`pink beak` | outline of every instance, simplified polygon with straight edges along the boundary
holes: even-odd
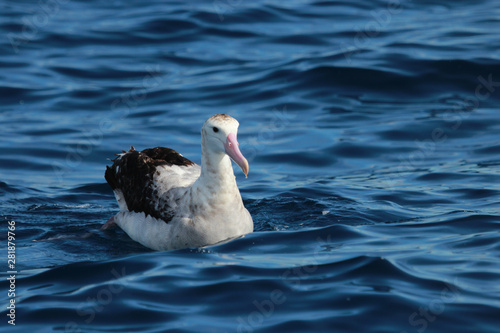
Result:
[[[244,156],[242,154],[239,149],[239,144],[237,141],[236,135],[234,133],[230,133],[227,137],[227,141],[224,145],[226,154],[231,157],[236,164],[241,168],[245,175],[246,177],[248,174],[249,170],[249,166],[248,162]]]

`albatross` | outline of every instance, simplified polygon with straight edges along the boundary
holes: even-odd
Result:
[[[237,140],[238,120],[224,114],[218,114],[209,118],[201,127],[201,143],[202,149],[201,166],[184,157],[173,149],[158,147],[137,151],[132,147],[118,156],[111,167],[106,166],[105,179],[113,189],[120,211],[103,226],[103,230],[116,224],[127,233],[132,239],[153,250],[169,250],[200,247],[211,245],[235,238],[253,232],[253,219],[244,205],[236,181],[232,166],[231,158],[242,170],[246,177],[249,171],[249,164],[240,151]]]

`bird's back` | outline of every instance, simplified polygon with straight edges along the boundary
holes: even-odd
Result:
[[[118,156],[111,167],[106,167],[105,178],[113,190],[120,206],[120,210],[145,214],[168,223],[174,215],[179,198],[185,188],[192,185],[200,174],[200,167],[174,150],[167,148],[159,147],[137,151],[133,147],[128,151],[123,153]]]

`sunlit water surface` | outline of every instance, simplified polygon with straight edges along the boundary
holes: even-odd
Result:
[[[499,238],[500,164],[500,38],[500,4],[496,1],[214,1],[5,1],[0,4],[0,123],[0,210],[4,276],[7,271],[7,221],[15,221],[16,327],[7,324],[8,280],[0,282],[2,331],[43,332],[456,332],[498,332],[500,325],[500,242]],[[97,229],[118,210],[114,197],[103,177],[106,164],[124,148],[172,147],[199,164],[200,160],[200,126],[210,115],[224,112],[240,120],[239,145],[251,164],[248,179],[235,169],[242,196],[255,221],[255,233],[222,245],[169,252],[152,252],[135,243],[121,229],[103,233]]]

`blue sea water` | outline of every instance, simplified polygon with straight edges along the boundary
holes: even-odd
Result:
[[[499,1],[378,1],[265,0],[159,1],[8,0],[0,2],[0,201],[2,264],[0,332],[499,332],[500,323],[500,15]],[[157,146],[172,147],[199,164],[201,123],[215,113],[227,113],[240,120],[239,145],[251,164],[248,179],[234,168],[244,202],[255,219],[255,233],[225,244],[170,252],[153,252],[134,242],[122,231],[99,232],[100,226],[118,210],[115,199],[103,176],[108,159],[132,144],[137,150]],[[9,220],[15,227],[15,267],[7,267]],[[16,270],[15,298],[9,296],[9,270]],[[15,299],[15,326],[8,324],[9,300]]]

